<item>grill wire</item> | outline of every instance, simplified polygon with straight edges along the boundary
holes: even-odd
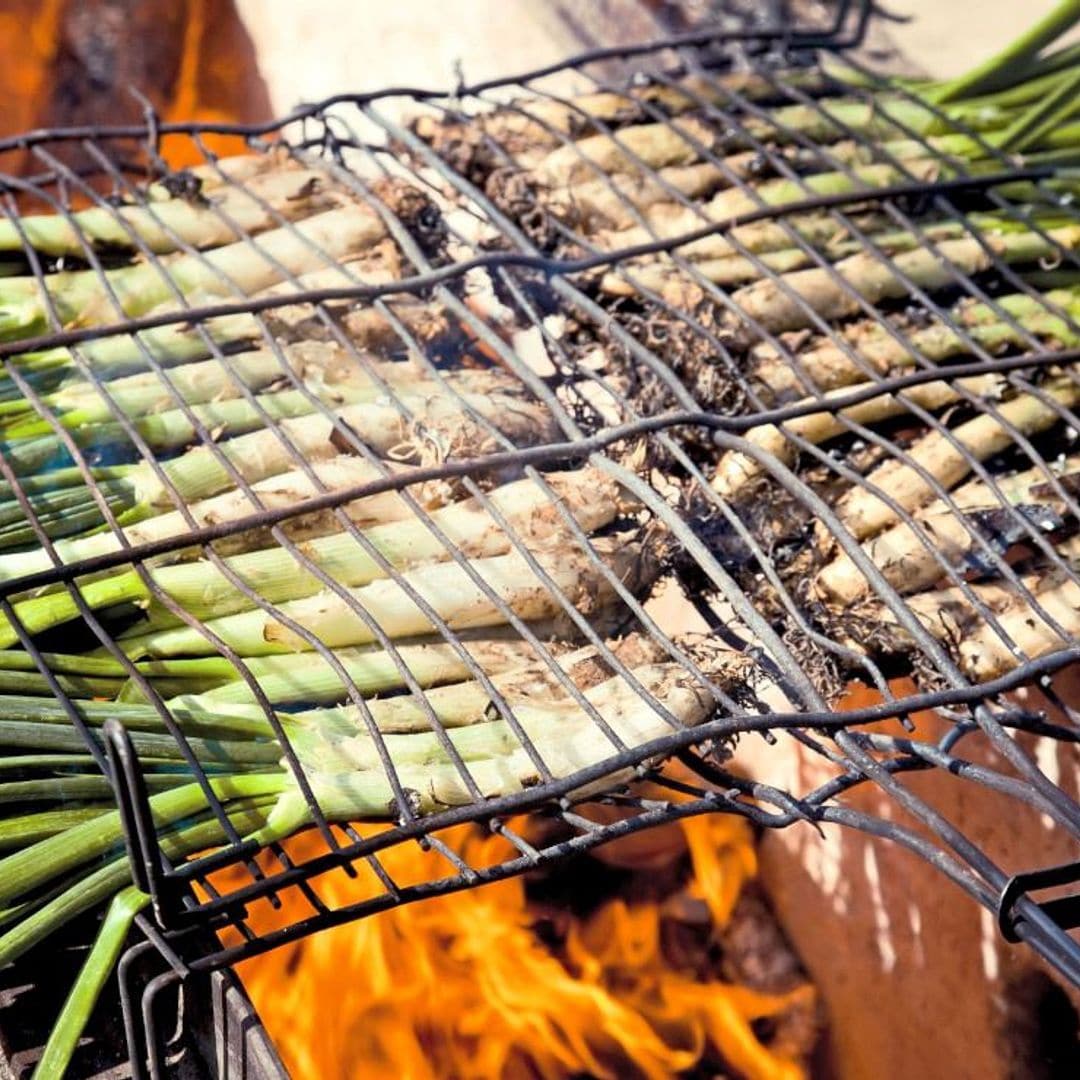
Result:
[[[0,609],[105,775],[114,777],[138,883],[155,897],[155,918],[140,917],[141,943],[129,955],[156,948],[168,965],[142,992],[142,1009],[120,966],[126,1029],[132,1048],[146,1045],[157,1075],[163,1046],[154,1001],[189,972],[214,970],[330,926],[414,901],[522,873],[616,838],[702,812],[737,813],[763,828],[832,823],[904,845],[998,915],[1004,929],[1080,984],[1080,953],[1062,903],[1041,905],[1026,894],[1033,889],[1076,880],[1075,869],[1014,878],[902,781],[907,772],[934,770],[999,793],[1003,813],[1047,814],[1072,836],[1080,835],[1080,806],[1038,769],[1024,735],[1076,743],[1076,711],[1055,697],[1048,678],[1080,657],[1080,642],[1069,638],[982,533],[971,532],[994,571],[1062,638],[1059,649],[1017,662],[1006,675],[976,683],[863,552],[819,492],[805,482],[810,468],[834,482],[873,491],[908,526],[918,525],[861,471],[792,431],[785,436],[798,452],[797,466],[756,455],[773,490],[801,513],[820,521],[906,636],[915,692],[899,697],[890,682],[894,669],[851,647],[787,574],[793,551],[775,549],[759,523],[710,487],[710,471],[723,450],[755,454],[747,432],[823,411],[880,460],[909,460],[898,441],[839,411],[886,392],[901,396],[921,384],[992,374],[1049,405],[1060,419],[1056,431],[1079,429],[1075,413],[1051,399],[1039,383],[1045,368],[1062,366],[1074,382],[1076,351],[1048,351],[1028,334],[1025,350],[992,355],[969,335],[937,297],[910,281],[907,324],[859,299],[860,316],[911,349],[919,365],[902,375],[883,376],[863,361],[838,330],[815,316],[811,327],[862,369],[864,381],[821,403],[769,401],[747,376],[737,342],[720,325],[724,310],[747,317],[681,250],[717,227],[639,157],[634,165],[701,223],[676,237],[649,235],[650,222],[582,155],[584,172],[608,185],[644,238],[632,248],[602,252],[571,218],[558,216],[528,192],[515,201],[489,181],[514,155],[470,118],[503,109],[543,128],[554,146],[578,142],[544,119],[543,106],[570,109],[575,101],[560,89],[569,75],[588,89],[632,98],[637,122],[660,121],[751,197],[753,188],[729,172],[722,146],[707,146],[644,91],[666,85],[694,97],[693,110],[730,141],[751,147],[763,170],[801,183],[800,173],[745,122],[766,115],[763,102],[790,101],[823,115],[819,96],[830,86],[816,65],[818,50],[839,51],[861,42],[870,5],[840,3],[835,27],[785,32],[694,32],[634,49],[597,50],[527,76],[459,88],[454,93],[399,89],[341,97],[305,108],[274,125],[235,126],[147,123],[146,127],[47,131],[0,143],[0,154],[29,153],[41,171],[28,180],[4,175],[4,211],[61,213],[77,231],[73,202],[106,208],[140,199],[139,181],[181,142],[229,184],[206,140],[223,132],[242,135],[255,152],[285,143],[380,216],[403,261],[398,280],[361,285],[348,271],[316,287],[292,278],[294,290],[256,299],[194,304],[174,290],[175,310],[131,319],[116,305],[108,327],[64,328],[55,310],[49,333],[0,346],[0,357],[67,344],[131,446],[168,488],[161,457],[147,443],[79,352],[91,340],[184,324],[200,331],[208,357],[227,353],[206,330],[210,318],[250,314],[283,376],[332,425],[338,443],[382,471],[382,480],[269,509],[230,464],[213,433],[171,387],[170,375],[142,345],[146,366],[253,507],[243,520],[200,525],[174,487],[171,496],[191,529],[186,535],[131,546],[91,471],[93,461],[15,364],[7,366],[20,391],[61,440],[92,491],[103,522],[121,538],[121,551],[63,565],[8,460],[0,468],[54,568],[0,584]],[[433,712],[427,720],[471,796],[466,804],[421,816],[402,784],[360,690],[327,647],[231,572],[214,542],[259,527],[369,625],[421,702],[396,645],[282,527],[306,513],[327,510],[413,599],[479,682],[536,767],[536,783],[514,794],[486,800]],[[556,662],[542,637],[505,607],[413,496],[422,483],[454,482],[505,526],[488,492],[492,479],[519,469],[548,493],[567,527],[624,603],[622,629],[640,629],[717,702],[707,724],[683,729],[658,700],[651,703],[671,732],[645,746],[624,746]],[[155,689],[83,599],[75,580],[117,566],[132,566],[156,601],[234,665],[274,727],[325,851],[296,865],[276,845],[259,859],[233,829],[191,747]],[[256,605],[299,635],[338,674],[345,699],[358,707],[383,764],[394,798],[394,827],[377,831],[329,824],[271,707],[243,660],[167,596],[146,569],[146,560],[186,548],[208,560]],[[384,561],[341,507],[362,496],[396,490],[611,741],[610,757],[572,776],[555,777],[461,637]],[[157,850],[130,738],[115,724],[101,734],[85,725],[48,655],[20,625],[11,598],[30,588],[61,585],[71,596],[91,633],[153,705],[231,840],[222,850],[174,867]],[[390,352],[415,357],[491,441],[491,452],[462,451],[401,476],[384,462],[297,377],[280,345],[280,315],[306,305],[307,331],[345,348],[374,377],[369,354],[341,329],[356,306],[378,313]],[[546,483],[544,469],[588,463],[624,485],[671,541],[667,570],[725,643],[745,652],[755,670],[736,693],[708,678],[705,645],[673,636],[611,571]],[[1016,218],[1019,211],[994,189],[1015,166],[1001,154],[992,174],[921,180],[897,160],[898,182],[873,192],[819,197],[778,209],[759,205],[728,225],[775,222],[811,266],[833,266],[788,223],[794,213],[825,213],[866,251],[887,258],[860,227],[858,213],[872,207],[894,228],[935,247],[916,217],[925,207],[958,224],[967,236],[982,237],[971,216],[979,207]],[[464,399],[446,375],[448,361],[479,350],[516,376],[553,416],[559,436],[518,448]],[[808,794],[748,781],[725,765],[734,739],[796,740],[830,769],[830,778]],[[991,471],[952,436],[948,419],[905,397],[906,423],[941,434],[1000,499],[1010,535],[1025,540],[1058,575],[1080,585],[1075,572],[1031,520],[1002,496]],[[469,867],[439,837],[454,824],[484,821],[516,847],[516,857],[494,866]],[[987,248],[993,271],[975,277],[949,265],[955,296],[971,296],[1025,334],[995,302],[1002,289],[1038,294]],[[624,786],[594,798],[626,811],[616,822],[592,821],[570,793],[619,771],[672,792],[671,802],[638,797]],[[437,880],[397,883],[383,870],[380,853],[395,845],[421,843],[445,856],[446,874]],[[355,905],[330,910],[318,894],[317,877],[366,862],[382,889]],[[964,340],[970,361],[936,368],[911,345],[907,334],[919,319],[941,321]],[[1038,468],[1071,518],[1080,519],[1075,493],[1058,479],[1048,449],[1063,443],[1027,438],[1005,423],[1024,468]],[[686,311],[640,280],[642,259],[662,254],[702,301]],[[303,896],[310,914],[259,935],[247,923],[247,906],[293,892]],[[879,731],[880,722],[932,709],[951,723],[939,741]],[[289,432],[268,415],[251,388],[237,389],[319,492],[322,483]],[[566,618],[613,672],[635,685],[629,669],[565,596]],[[859,812],[843,798],[858,787],[876,786],[904,810],[908,824]],[[431,201],[403,219],[379,196],[385,179],[406,178]],[[860,676],[883,702],[851,712],[829,706],[839,680]],[[1004,695],[1036,684],[1070,721],[1066,727],[1020,707]],[[505,822],[527,810],[558,823],[557,839],[537,847]],[[800,366],[800,349],[759,326],[759,336],[793,367],[806,398],[822,397]],[[994,630],[1003,629],[961,570],[942,559],[941,571]],[[851,167],[795,131],[784,143],[854,179]],[[964,415],[1000,416],[994,401],[958,387]],[[769,93],[762,99],[721,83],[729,69],[751,74]],[[244,883],[220,894],[207,879],[224,865],[243,866]],[[597,273],[612,271],[635,295],[618,301],[596,290]],[[188,943],[207,927],[228,931],[224,945],[189,956]],[[449,154],[440,133],[480,132],[465,159]],[[436,314],[442,332],[431,338],[409,318],[415,301]],[[520,342],[541,343],[552,371],[541,376],[521,354]],[[602,346],[618,376],[590,365],[576,342]],[[577,109],[573,134],[620,130]],[[509,529],[514,547],[552,592],[559,592],[523,542]],[[697,781],[665,777],[655,763],[675,755]],[[1000,754],[1001,768],[972,762],[966,748],[978,744]],[[781,277],[727,232],[759,277]],[[165,276],[160,258],[129,229],[132,246]],[[106,283],[104,258],[85,240],[85,261]],[[936,497],[973,530],[946,489],[932,481]],[[47,267],[27,243],[26,259],[40,282]],[[881,150],[850,130],[847,137],[880,158]],[[657,483],[658,472],[678,478],[677,489]],[[791,70],[821,75],[817,89]],[[1076,256],[1058,245],[1060,262],[1076,265]],[[143,1075],[145,1055],[133,1052],[133,1067]],[[263,204],[283,229],[296,226]]]

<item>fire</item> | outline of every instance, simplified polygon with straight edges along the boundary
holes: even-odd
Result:
[[[299,1079],[355,1075],[422,1080],[593,1077],[669,1078],[717,1057],[737,1075],[764,1080],[797,1080],[806,1074],[798,1056],[807,1049],[758,1038],[757,1028],[799,1011],[812,1027],[813,990],[801,984],[782,994],[766,994],[720,980],[701,960],[707,949],[673,950],[666,940],[672,910],[691,904],[715,930],[726,925],[742,887],[756,872],[752,833],[742,820],[711,814],[615,844],[611,862],[631,866],[639,853],[617,844],[645,845],[640,859],[650,870],[629,875],[629,886],[602,897],[588,912],[530,897],[523,877],[397,908],[307,938],[241,964],[239,973],[290,1071]],[[397,884],[445,877],[449,865],[439,853],[404,844],[379,857]],[[494,864],[515,852],[507,840],[475,827],[460,827],[441,838],[474,867]],[[335,908],[373,894],[375,874],[362,869],[355,879],[336,871],[318,882],[320,898]],[[665,849],[669,861],[683,859],[689,873],[674,895],[649,896],[649,880]],[[290,893],[283,911],[252,909],[252,923],[259,931],[311,914],[306,901]],[[323,848],[317,833],[307,833],[286,845],[294,860],[308,859]],[[627,873],[608,870],[611,880],[626,882]]]

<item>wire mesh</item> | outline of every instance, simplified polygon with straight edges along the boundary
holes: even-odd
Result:
[[[29,152],[42,171],[29,180],[4,177],[6,214],[60,214],[78,245],[68,256],[42,254],[27,235],[13,266],[36,281],[44,322],[0,347],[15,392],[31,404],[63,466],[93,497],[79,512],[114,541],[75,556],[16,453],[0,457],[2,479],[51,564],[0,581],[0,609],[38,676],[105,776],[118,780],[135,881],[154,895],[156,918],[139,924],[172,966],[124,1016],[134,1046],[153,1022],[154,997],[188,971],[213,969],[378,910],[508,877],[685,815],[724,811],[774,830],[799,822],[841,825],[895,842],[926,858],[1070,978],[1080,983],[1080,958],[1068,903],[1037,904],[1026,892],[1076,877],[1017,878],[902,782],[909,772],[935,770],[1000,794],[1004,813],[1044,814],[1076,836],[1080,806],[1037,765],[1032,739],[1076,743],[1075,709],[1054,697],[1048,678],[1080,657],[1061,606],[1080,584],[1068,539],[1079,514],[1069,456],[1077,425],[1076,350],[1055,347],[1077,324],[987,238],[987,213],[1035,235],[1043,266],[1077,263],[1072,248],[1010,200],[1008,184],[1026,182],[1069,229],[1077,212],[1055,192],[1049,167],[1020,169],[983,140],[989,165],[974,171],[908,124],[894,133],[918,148],[899,156],[839,118],[828,102],[839,90],[817,58],[860,41],[870,5],[843,3],[825,30],[696,32],[631,49],[598,50],[527,75],[444,92],[410,89],[338,97],[261,128],[182,124],[40,133],[0,144],[0,153]],[[114,616],[99,612],[93,581],[120,566],[134,570],[155,626],[175,629],[198,654],[219,658],[223,693],[205,700],[258,706],[324,851],[302,863],[240,835],[215,785],[211,742],[177,716],[186,703],[161,690],[164,667],[135,658]],[[325,672],[325,699],[355,709],[388,826],[331,823],[283,712],[301,705],[217,629],[161,588],[153,567],[191,557],[291,642],[301,663]],[[524,648],[544,687],[569,698],[605,749],[578,770],[528,727],[501,680],[475,655],[480,631],[450,613],[364,530],[363,504],[397,498],[506,642]],[[473,679],[522,766],[505,790],[481,774],[432,705],[409,647],[386,630],[367,596],[315,558],[305,530],[314,522],[343,535],[413,607],[452,679]],[[340,604],[357,636],[391,658],[383,680],[413,701],[439,766],[428,790],[415,787],[378,720],[359,669],[290,607],[236,571],[228,544],[255,533],[279,548],[329,603]],[[80,633],[106,657],[128,700],[151,704],[159,724],[126,732],[124,704],[105,728],[50,642],[21,621],[28,591],[52,590],[71,604],[62,650]],[[139,785],[156,757],[187,767],[219,822],[225,843],[213,853],[182,862],[161,854]],[[241,135],[261,159],[315,178],[300,195],[363,217],[365,242],[344,255],[218,156],[207,140]],[[139,181],[178,140],[206,164],[163,180],[261,262],[256,294],[164,217]],[[501,555],[545,593],[540,622],[508,603],[433,509],[449,495],[472,499],[508,540]],[[795,740],[829,777],[805,792],[745,779],[730,756],[739,739]],[[391,435],[376,437],[330,391],[306,378],[298,343],[315,340],[379,389],[373,404]],[[108,439],[66,420],[46,379],[12,357],[64,347],[99,403]],[[570,586],[498,503],[499,484],[524,479],[590,586]],[[217,402],[191,405],[155,349],[154,331],[179,329],[226,376]],[[629,743],[568,668],[566,644],[645,703],[648,736]],[[152,373],[162,397],[151,423],[132,416],[91,353],[106,342],[131,343],[131,370]],[[93,240],[76,209],[106,213],[163,296],[160,307],[134,311],[113,251]],[[917,590],[851,527],[850,494],[871,495],[927,581]],[[619,511],[592,537],[560,493],[558,473],[580,469],[622,491]],[[176,522],[172,532],[142,533],[103,477],[131,462]],[[648,684],[626,642],[676,669],[709,713],[689,727]],[[460,822],[484,822],[511,840],[516,856],[493,866],[469,866],[439,837]],[[200,508],[172,463],[193,445],[238,500],[227,518]],[[392,881],[379,854],[399,844],[429,845],[446,859],[438,880]],[[226,432],[266,436],[264,454],[294,479],[284,499],[228,451]],[[98,306],[92,324],[72,323],[47,286],[54,271],[81,269]],[[319,895],[319,877],[342,869],[366,875],[371,893],[350,907],[330,908]],[[848,316],[841,326],[792,288],[791,272],[816,272]],[[309,914],[256,933],[249,909],[302,895]],[[904,817],[875,819],[844,800],[863,785],[888,793]],[[436,390],[452,424],[387,376],[391,361]],[[814,582],[834,560],[845,560],[852,595],[842,604],[823,597]],[[1064,724],[1019,706],[1010,692],[1037,683],[1060,709]],[[676,147],[668,164],[647,161],[633,132],[652,124]],[[839,712],[837,696],[856,677],[878,692],[881,704]],[[657,597],[676,593],[708,633],[673,628]],[[1054,334],[1030,330],[1009,295],[1040,303],[1054,319]],[[259,349],[275,364],[262,386],[240,377],[236,362]],[[207,923],[222,931],[220,950],[187,957],[183,942]],[[845,254],[880,269],[881,295],[854,287]],[[751,303],[756,280],[792,315],[775,326]],[[963,426],[980,420],[1000,434],[991,455],[974,450]],[[142,208],[163,236],[156,246],[126,220],[121,208]],[[590,156],[590,146],[630,163],[631,187]],[[918,449],[928,439],[956,465],[947,481]],[[509,822],[528,812],[549,820],[543,843]],[[928,496],[909,506],[894,486],[898,468]],[[933,709],[946,734],[925,738],[910,717]],[[475,376],[503,395],[493,410],[466,389]],[[214,191],[241,198],[263,230],[247,226]],[[329,484],[325,462],[347,455],[354,478]],[[1040,498],[1010,497],[1009,481],[1023,472]],[[876,365],[862,343],[872,338],[901,363]],[[760,183],[787,182],[785,204],[769,205]],[[665,802],[634,794],[639,778],[667,788]],[[825,385],[806,360],[823,354],[837,374]],[[948,336],[947,356],[926,349],[926,329]],[[770,230],[771,250],[746,241],[757,224]],[[734,460],[743,472],[736,487],[715,479]],[[595,802],[617,805],[623,816],[592,820]],[[1039,426],[1015,417],[1017,399],[1040,413]],[[983,485],[974,504],[956,486],[971,476]],[[864,410],[888,397],[887,426]],[[843,136],[828,144],[807,133],[815,124]],[[987,344],[973,307],[1002,337]],[[215,870],[243,867],[223,892]],[[929,284],[906,251],[934,265]],[[904,736],[883,733],[889,719],[910,727]],[[912,676],[915,690],[897,692],[896,674]],[[166,685],[182,693],[182,660]],[[554,159],[569,180],[550,183]]]

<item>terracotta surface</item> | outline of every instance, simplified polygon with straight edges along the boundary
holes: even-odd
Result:
[[[471,82],[512,74],[557,61],[594,43],[611,44],[648,39],[660,35],[681,6],[693,9],[694,3],[648,4],[638,0],[451,0],[435,5],[428,0],[399,0],[391,5],[362,0],[237,0],[237,8],[254,42],[275,112],[286,113],[298,104],[337,94],[403,86],[449,88],[461,78]],[[385,99],[378,108],[400,116],[409,106],[405,99]],[[579,77],[569,77],[558,89],[568,92],[586,85]],[[663,8],[666,22],[647,8]]]
[[[144,105],[135,91],[151,104],[163,119],[253,121],[269,118],[270,102],[258,72],[250,39],[230,0],[0,0],[0,136],[42,127],[136,123],[142,121]],[[25,160],[24,172],[43,169],[41,161]],[[220,151],[236,146],[232,142],[217,141]],[[80,161],[75,146],[67,159]],[[189,163],[182,158],[171,161],[176,165]]]
[[[836,827],[825,827],[822,835],[805,825],[764,836],[760,849],[763,881],[782,923],[820,991],[830,1021],[822,1073],[850,1080],[906,1080],[911,1077],[978,1077],[982,1080],[1080,1076],[1080,1044],[1077,1040],[1080,992],[1068,990],[1025,946],[1010,946],[999,937],[992,917],[924,861],[896,846]],[[1036,811],[936,770],[907,777],[903,783],[930,803],[1009,873],[1078,858],[1078,844]],[[772,748],[745,745],[739,757],[755,776],[802,791],[821,780],[820,766],[789,741]],[[1080,790],[1080,748],[1031,738],[1024,743],[1047,775],[1075,798]],[[875,816],[905,820],[894,801],[868,787],[844,801]],[[1072,670],[1055,680],[1057,693],[1080,702],[1080,671]],[[974,740],[964,748],[970,759],[1001,767],[992,753],[973,752]],[[1026,708],[1051,708],[1041,695],[1020,695]],[[940,720],[919,717],[920,736],[940,727]]]

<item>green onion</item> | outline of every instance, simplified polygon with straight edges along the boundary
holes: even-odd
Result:
[[[454,629],[491,627],[505,622],[505,616],[477,583],[457,563],[438,563],[402,574],[403,581],[420,595]],[[516,553],[472,560],[472,568],[491,592],[521,619],[534,620],[554,617],[562,610],[554,596],[542,584],[522,556]],[[331,648],[367,644],[377,639],[370,626],[342,596],[329,590],[277,605],[277,610]],[[258,610],[206,621],[206,627],[243,656],[253,656],[312,649],[307,640],[270,615]],[[392,639],[431,633],[433,627],[427,616],[397,581],[381,580],[349,591],[352,600]],[[561,593],[596,608],[612,600],[612,588],[579,548],[567,545],[555,552],[535,556]],[[201,634],[187,626],[122,637],[123,646],[130,656],[174,657],[208,655],[215,647]],[[618,578],[629,584],[648,580],[653,568],[641,546],[623,535],[592,542]]]
[[[974,518],[967,526],[964,520],[968,515],[1002,510],[1003,504],[1046,507],[1063,514],[1067,509],[1049,488],[1044,470],[1036,468],[995,480],[1000,496],[980,480],[966,484],[950,494],[950,501],[957,510],[939,500],[929,504],[915,515],[916,527],[900,522],[864,543],[862,548],[890,584],[901,592],[910,593],[926,588],[943,576],[942,564],[934,553],[952,565],[961,565],[969,553],[977,549],[978,523]],[[821,594],[831,602],[851,604],[869,590],[869,584],[846,554],[842,553],[819,571],[816,584]],[[1080,479],[1080,458],[1073,457],[1062,465],[1062,481]]]
[[[255,241],[242,241],[198,255],[165,256],[164,273],[145,263],[106,272],[110,287],[119,300],[120,312],[114,311],[112,299],[104,289],[96,271],[72,271],[49,275],[46,281],[49,295],[65,324],[83,326],[107,324],[122,316],[137,316],[172,299],[174,287],[187,296],[225,297],[249,295],[281,281],[285,274],[301,275],[326,266],[326,260],[342,260],[361,253],[386,235],[382,220],[370,207],[354,206],[328,211],[300,221],[292,226],[263,233]],[[7,340],[46,332],[50,327],[46,308],[35,278],[0,278],[0,339]],[[339,272],[341,284],[349,283],[345,275]]]
[[[162,470],[185,500],[203,499],[233,487],[232,479],[218,455],[229,461],[267,506],[285,506],[320,493],[308,475],[296,469],[296,458],[281,434],[308,460],[322,483],[332,490],[370,482],[381,476],[371,463],[339,454],[340,436],[330,416],[319,414],[282,421],[276,430],[269,428],[230,439],[216,447],[200,446],[162,464]],[[455,400],[439,392],[425,396],[399,393],[398,402],[413,414],[407,422],[396,406],[375,402],[338,408],[335,416],[375,451],[400,460],[431,455],[445,456],[462,446],[477,454],[494,447],[494,439],[481,423],[465,416]],[[466,405],[487,422],[520,445],[552,439],[553,423],[546,409],[519,396],[494,392],[463,395]],[[124,494],[135,518],[173,506],[172,496],[152,468],[144,462],[123,473]],[[55,550],[63,563],[117,550],[122,546],[112,532],[59,541]],[[209,524],[246,516],[258,510],[246,497],[238,494],[200,508],[198,503],[188,509],[197,520]],[[50,568],[53,564],[43,550],[0,555],[0,579],[7,580]],[[124,531],[131,543],[181,534],[190,527],[178,511],[163,522],[144,521]],[[401,501],[399,495],[378,499],[378,513]]]
[[[180,196],[139,205],[89,209],[73,214],[71,223],[61,215],[37,215],[20,218],[18,228],[12,221],[0,221],[0,251],[23,251],[26,244],[49,255],[85,256],[84,244],[92,250],[128,250],[138,246],[131,236],[156,253],[172,252],[182,245],[211,248],[244,240],[244,234],[258,233],[279,226],[279,218],[298,219],[321,210],[328,210],[344,198],[327,193],[326,173],[303,169],[283,169],[254,176],[243,186],[221,185],[195,197]]]
[[[392,567],[405,568],[427,562],[448,560],[454,550],[470,558],[500,555],[510,548],[509,535],[477,501],[468,499],[431,512],[431,520],[447,538],[449,550],[424,522],[411,515],[372,526],[363,532],[366,540]],[[208,560],[198,560],[149,571],[154,583],[192,616],[211,618],[251,608],[255,603]],[[289,552],[277,546],[229,558],[226,565],[263,600],[276,603],[312,595],[323,588],[322,581],[303,570]],[[561,521],[550,497],[532,480],[522,480],[493,491],[491,501],[520,541],[532,547],[551,543],[562,532]],[[590,469],[546,477],[555,497],[588,533],[613,521],[619,508],[618,488],[598,470]],[[338,533],[305,542],[303,553],[327,576],[345,586],[360,586],[385,576],[386,570],[350,534]],[[81,586],[82,600],[93,609],[126,602],[149,603],[153,595],[142,577],[133,570],[122,570]],[[67,591],[59,591],[16,604],[15,611],[26,631],[36,633],[80,615],[74,599]],[[0,617],[0,648],[15,643],[16,636]]]

